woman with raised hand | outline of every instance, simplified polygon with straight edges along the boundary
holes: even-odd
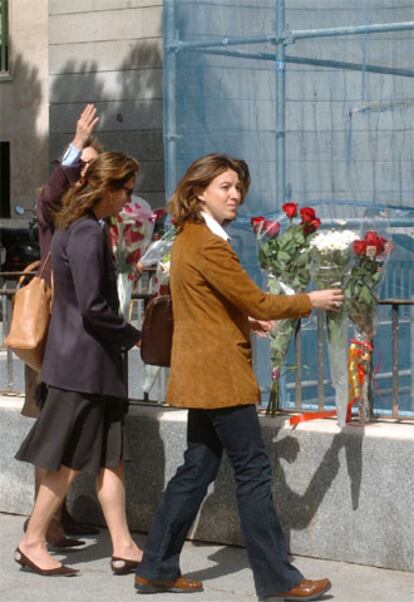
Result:
[[[172,592],[192,593],[203,590],[202,582],[185,579],[181,574],[179,562],[181,549],[210,483],[216,478],[223,451],[227,454],[234,473],[240,521],[259,599],[316,600],[331,587],[328,579],[313,581],[305,579],[289,561],[285,541],[272,499],[270,462],[265,449],[256,410],[259,399],[259,389],[253,372],[249,331],[249,317],[257,324],[261,321],[308,316],[313,308],[334,310],[342,304],[344,294],[337,289],[283,296],[268,294],[259,289],[242,268],[228,241],[229,237],[223,226],[236,218],[239,206],[244,200],[250,184],[249,169],[244,161],[217,154],[210,154],[197,160],[190,166],[178,185],[169,205],[178,233],[172,248],[170,279],[174,320],[172,355],[166,399],[171,406],[188,408],[187,446],[183,463],[168,484],[160,503],[145,546],[143,559],[137,570],[135,585],[139,593]]]
[[[62,207],[55,218],[56,229],[51,248],[54,291],[53,308],[41,377],[48,389],[39,417],[16,454],[16,459],[30,462],[44,469],[39,490],[26,532],[15,553],[15,561],[41,575],[75,575],[78,571],[62,564],[47,552],[46,533],[52,516],[59,507],[76,475],[83,471],[96,476],[97,493],[110,533],[113,549],[111,565],[114,573],[121,574],[135,570],[143,554],[133,540],[127,526],[125,508],[124,462],[129,457],[124,430],[124,418],[127,408],[127,389],[122,353],[138,343],[141,333],[119,315],[115,272],[110,247],[102,219],[116,215],[132,195],[139,167],[137,161],[121,153],[101,153],[91,164],[81,180],[66,193]]]

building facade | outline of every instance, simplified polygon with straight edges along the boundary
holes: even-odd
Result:
[[[37,0],[0,0],[2,19],[1,40],[2,56],[0,76],[0,116],[1,170],[1,218],[14,217],[14,206],[19,205],[29,208],[33,206],[37,190],[47,178],[52,160],[57,157],[73,135],[77,117],[85,104],[91,102],[97,104],[100,120],[96,133],[106,149],[127,152],[140,160],[142,170],[138,185],[140,194],[156,206],[164,203],[162,131],[162,0]]]

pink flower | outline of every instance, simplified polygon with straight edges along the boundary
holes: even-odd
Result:
[[[271,237],[275,237],[279,234],[280,228],[280,224],[278,221],[274,220],[264,220],[263,225],[263,231],[265,232],[267,236]]]

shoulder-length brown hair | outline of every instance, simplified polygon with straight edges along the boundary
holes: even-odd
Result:
[[[204,221],[201,215],[202,206],[198,196],[211,182],[215,178],[227,170],[231,170],[237,173],[239,177],[241,189],[241,202],[242,204],[250,186],[250,175],[248,167],[245,161],[227,156],[223,154],[212,153],[204,156],[198,159],[191,164],[184,175],[179,182],[168,204],[168,209],[171,214],[176,226],[179,231],[185,222],[189,221],[201,223]]]
[[[84,177],[77,183],[70,188],[64,197],[62,207],[55,216],[55,226],[59,229],[65,229],[72,223],[84,215],[91,212],[96,203],[100,201],[107,192],[121,189],[130,179],[138,174],[139,164],[135,159],[119,152],[104,152],[99,155],[90,165]]]

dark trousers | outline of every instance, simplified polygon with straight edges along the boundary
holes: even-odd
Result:
[[[271,467],[265,448],[255,406],[249,405],[212,410],[190,409],[188,415],[187,448],[184,455],[184,464],[179,467],[174,477],[170,480],[164,493],[153,521],[144,551],[144,558],[137,571],[139,575],[149,579],[170,580],[180,576],[179,557],[184,542],[210,484],[216,477],[224,448],[232,466],[236,483],[236,494],[242,532],[245,540],[249,561],[253,571],[257,595],[263,597],[291,589],[304,577],[288,560],[285,539],[273,504],[271,488]]]

